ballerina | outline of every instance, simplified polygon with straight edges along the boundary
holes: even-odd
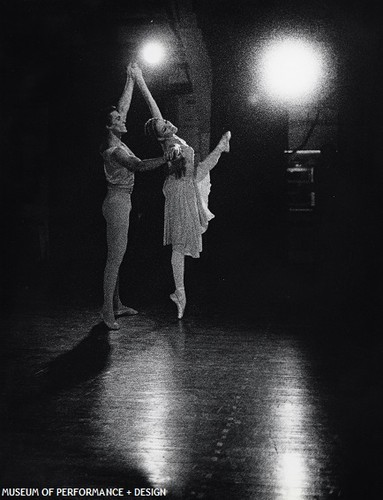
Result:
[[[164,119],[144,80],[141,70],[137,64],[132,64],[132,72],[136,81],[151,112],[152,118],[145,123],[145,132],[160,143],[168,161],[167,175],[163,188],[165,199],[163,245],[172,245],[171,263],[175,287],[175,291],[169,297],[176,305],[179,320],[183,317],[186,305],[186,296],[184,280],[185,256],[198,258],[202,249],[202,234],[206,231],[209,222],[214,216],[208,208],[208,198],[210,190],[210,171],[217,164],[222,152],[229,152],[231,135],[230,130],[223,135],[218,144],[206,158],[195,166],[193,148],[176,135],[179,129],[169,121]]]

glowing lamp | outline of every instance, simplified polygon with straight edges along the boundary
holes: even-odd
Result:
[[[145,45],[142,50],[142,56],[145,62],[152,65],[156,65],[160,63],[164,59],[165,55],[165,49],[160,43],[156,42],[150,42]]]
[[[295,39],[289,39],[272,43],[265,52],[262,63],[263,77],[263,81],[266,92],[275,98],[285,101],[295,101],[304,100],[310,97],[319,89],[323,72],[323,58],[319,51],[313,46],[303,40]]]

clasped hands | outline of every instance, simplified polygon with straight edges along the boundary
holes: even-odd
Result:
[[[130,62],[127,67],[127,69],[126,67],[127,73],[132,79],[136,80],[140,78],[142,78],[142,71],[138,64],[135,62]]]
[[[182,156],[182,152],[181,147],[179,144],[175,144],[171,146],[164,153],[164,159],[167,161],[174,161],[180,159]]]

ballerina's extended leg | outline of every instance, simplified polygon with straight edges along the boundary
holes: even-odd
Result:
[[[230,146],[231,132],[229,131],[227,131],[222,137],[221,141],[224,146],[223,152],[229,152],[230,150]]]

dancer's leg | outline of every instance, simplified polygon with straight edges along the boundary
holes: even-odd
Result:
[[[183,290],[185,289],[184,284],[184,259],[185,259],[183,254],[177,251],[173,250],[172,252],[171,261],[173,273],[175,288]]]
[[[107,260],[104,272],[104,301],[102,309],[102,316],[104,321],[107,326],[113,329],[118,329],[118,325],[115,321],[113,309],[113,299],[115,295],[118,279],[118,272],[126,250],[129,224],[130,200],[121,195],[121,198],[118,193],[112,195],[104,202],[103,211],[107,225]]]
[[[178,317],[180,320],[183,316],[186,304],[186,298],[184,282],[184,265],[185,255],[177,251],[173,250],[172,252],[171,261],[175,286],[176,289],[174,293],[170,295],[171,300],[176,303],[178,312]]]
[[[115,321],[115,318],[113,310],[113,299],[117,283],[119,269],[126,249],[127,241],[127,235],[119,234],[115,227],[111,228],[107,227],[108,254],[104,274],[104,301],[102,309],[102,314],[105,324],[113,329],[118,329],[118,325]]]
[[[198,165],[196,182],[200,182],[207,174],[211,170],[216,166],[221,156],[222,152],[230,152],[230,145],[231,133],[227,132],[221,137],[220,141],[214,150],[210,152],[208,156],[202,161]]]
[[[113,296],[113,309],[117,309],[119,304],[121,303],[120,297],[119,294],[119,284],[120,280],[119,277],[119,273],[117,276],[116,284]]]
[[[113,297],[113,308],[115,316],[129,316],[138,314],[138,311],[123,304],[120,298],[119,291],[119,286],[120,278],[119,280],[119,275],[118,273],[116,285]]]

